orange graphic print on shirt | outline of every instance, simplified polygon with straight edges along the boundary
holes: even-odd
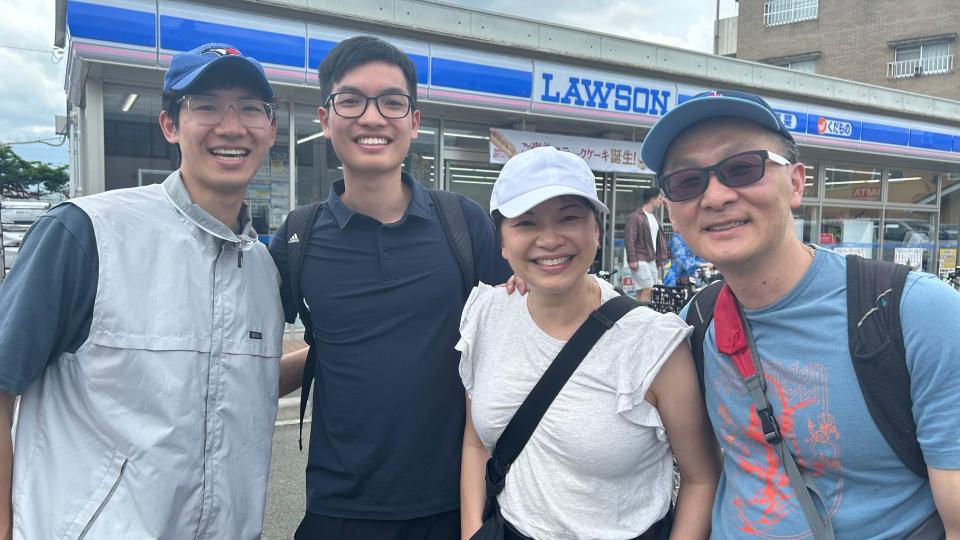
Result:
[[[720,439],[727,458],[735,463],[741,474],[748,479],[749,486],[739,486],[732,500],[743,533],[761,538],[798,539],[810,537],[810,533],[793,493],[787,474],[774,447],[765,441],[759,418],[735,368],[727,364],[722,368],[725,376],[714,380],[719,393],[750,412],[748,417],[741,412],[734,415],[725,403],[721,403],[716,410]],[[828,500],[829,512],[833,515],[839,506],[842,480],[839,447],[840,434],[829,410],[826,370],[822,364],[796,364],[786,368],[779,378],[766,373],[767,398],[772,405],[784,439],[801,469],[816,478]]]

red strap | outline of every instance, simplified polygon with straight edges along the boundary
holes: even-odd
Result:
[[[745,379],[756,373],[754,364],[742,325],[736,298],[725,283],[714,306],[714,320],[715,338],[719,352],[732,358],[741,375]]]

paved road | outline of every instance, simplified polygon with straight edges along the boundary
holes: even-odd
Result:
[[[303,516],[305,505],[305,470],[310,428],[310,423],[304,422],[304,452],[300,452],[298,446],[298,431],[299,399],[298,394],[293,396],[293,400],[280,403],[289,405],[282,408],[278,414],[278,422],[273,439],[273,455],[270,474],[262,540],[290,540]]]

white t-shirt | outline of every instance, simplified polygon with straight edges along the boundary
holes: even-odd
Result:
[[[659,231],[659,223],[657,219],[653,213],[648,212],[644,212],[645,215],[648,221],[651,233],[651,240],[654,251],[658,250],[657,249],[657,239]]]
[[[642,307],[627,314],[599,340],[558,395],[508,473],[504,489],[498,497],[505,518],[524,534],[539,539],[625,539],[637,537],[665,515],[670,503],[673,476],[672,455],[659,413],[643,398],[669,355],[691,331],[675,314],[660,314]],[[472,405],[472,419],[480,439],[491,453],[508,422],[565,343],[543,332],[529,315],[526,296],[507,295],[504,289],[481,284],[471,293],[463,312],[457,349],[461,351],[460,374]],[[597,279],[604,302],[618,295],[607,282]]]

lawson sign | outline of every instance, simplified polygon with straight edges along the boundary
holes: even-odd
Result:
[[[569,66],[535,63],[532,109],[575,112],[579,115],[627,118],[645,117],[649,120],[654,120],[676,106],[676,85],[669,82],[625,77],[598,71],[573,69]]]

